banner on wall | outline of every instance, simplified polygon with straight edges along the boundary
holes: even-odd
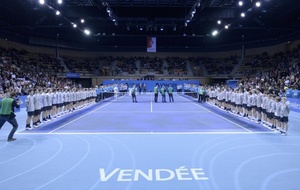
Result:
[[[156,37],[147,37],[147,52],[156,52]]]
[[[296,112],[300,113],[300,99],[294,98],[287,98],[290,103],[290,110]]]

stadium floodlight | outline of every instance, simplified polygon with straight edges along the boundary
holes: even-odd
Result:
[[[85,28],[84,32],[86,35],[90,35],[90,30],[86,29]]]
[[[45,4],[45,0],[39,0],[39,2],[42,6],[43,5]]]

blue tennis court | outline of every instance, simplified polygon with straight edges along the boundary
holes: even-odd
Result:
[[[279,190],[283,189],[296,190],[300,185],[299,179],[300,173],[300,130],[296,127],[300,120],[298,113],[292,112],[290,116],[290,128],[288,136],[283,136],[261,125],[226,112],[208,103],[198,103],[193,97],[175,94],[175,102],[170,103],[154,102],[152,94],[137,95],[137,103],[133,103],[128,95],[121,96],[117,99],[111,98],[91,105],[47,123],[31,131],[24,131],[26,115],[25,110],[21,110],[17,115],[20,127],[16,135],[17,141],[6,143],[7,132],[11,129],[9,124],[5,124],[0,132],[0,189],[18,190],[23,189],[29,190],[38,189],[52,190],[69,189],[79,190],[92,189],[110,190],[115,189],[140,190],[180,190],[184,189],[193,190],[199,189],[216,190]]]

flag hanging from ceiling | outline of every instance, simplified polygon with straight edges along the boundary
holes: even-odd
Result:
[[[156,52],[156,37],[147,37],[147,52]]]

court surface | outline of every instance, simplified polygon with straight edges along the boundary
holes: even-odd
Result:
[[[289,134],[285,137],[253,122],[226,112],[206,103],[199,103],[189,96],[175,94],[174,102],[162,103],[160,95],[158,103],[153,102],[153,94],[137,95],[138,103],[133,103],[127,94],[116,99],[112,98],[91,105],[47,123],[31,131],[24,131],[26,115],[25,110],[16,113],[20,127],[18,132],[15,136],[19,140],[12,142],[6,142],[7,135],[11,127],[7,122],[0,132],[0,189],[11,190],[31,190],[35,189],[54,190],[63,190],[67,189],[80,190],[203,190],[298,190],[300,185],[300,146],[299,113],[290,113]]]

